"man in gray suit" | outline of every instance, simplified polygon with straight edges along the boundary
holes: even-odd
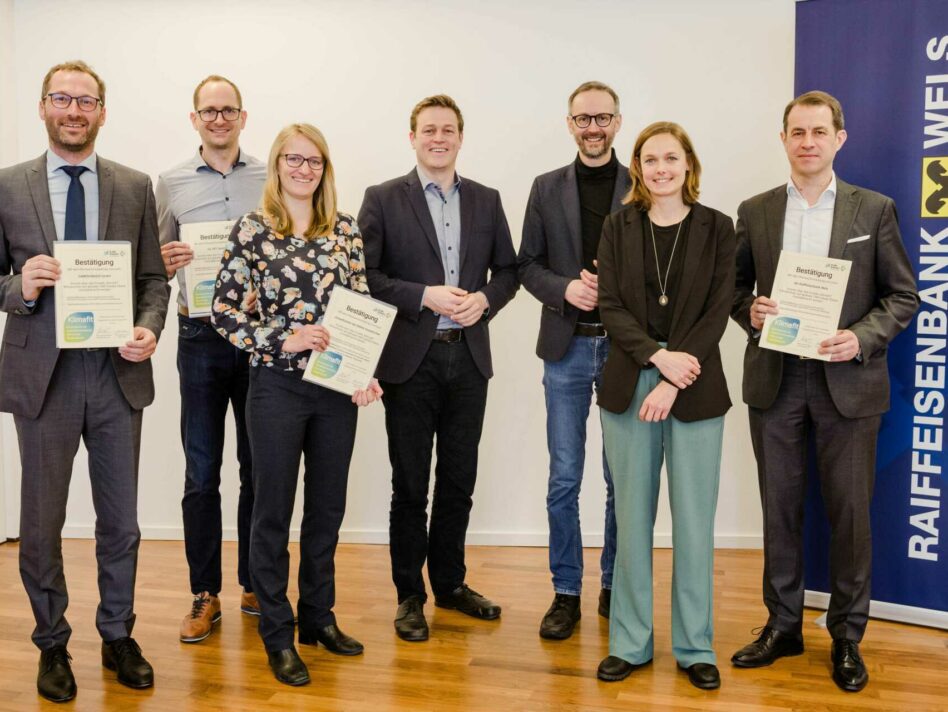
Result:
[[[102,662],[127,686],[141,688],[153,685],[153,671],[130,636],[135,618],[133,604],[139,533],[137,521],[137,482],[142,409],[154,399],[150,359],[165,321],[169,290],[158,243],[155,204],[149,177],[95,155],[95,136],[106,119],[104,83],[85,62],[70,62],[53,67],[44,78],[38,110],[49,135],[49,150],[38,158],[0,171],[0,308],[8,314],[0,357],[0,411],[13,413],[22,461],[20,571],[37,622],[32,638],[41,651],[37,684],[40,695],[57,702],[73,698],[77,691],[66,646],[72,631],[64,616],[68,601],[60,546],[73,460],[82,437],[89,454],[89,471],[96,516],[96,550],[100,599],[95,622],[102,639]],[[61,264],[51,256],[54,240],[127,240],[132,246],[134,317],[134,338],[119,349],[76,349],[60,351],[56,348],[54,290]]]
[[[833,170],[833,159],[846,140],[842,108],[834,97],[816,90],[797,97],[785,108],[782,138],[791,168],[790,182],[745,201],[738,209],[736,291],[731,315],[749,335],[744,364],[743,397],[749,408],[751,435],[758,467],[764,527],[764,600],[770,616],[759,638],[735,653],[731,660],[738,668],[771,665],[778,657],[802,654],[803,562],[803,506],[805,493],[808,433],[814,437],[822,491],[831,528],[830,555],[831,597],[826,620],[832,643],[833,680],[845,691],[859,691],[869,680],[859,649],[869,615],[871,565],[870,506],[875,470],[876,440],[882,414],[889,408],[889,385],[886,355],[889,342],[909,324],[919,304],[913,270],[902,244],[893,201],[883,195],[839,181]],[[777,314],[780,306],[770,297],[780,250],[846,259],[852,264],[838,332],[821,343],[820,350],[830,361],[804,359],[759,347],[759,337],[766,314]]]
[[[631,185],[628,168],[619,163],[611,146],[622,123],[617,93],[604,83],[589,81],[577,87],[569,97],[566,124],[580,151],[573,163],[535,178],[527,206],[518,260],[520,281],[543,305],[536,353],[544,362],[544,383],[547,411],[547,435],[550,464],[547,505],[550,533],[549,556],[555,597],[540,625],[540,636],[549,639],[569,638],[579,618],[583,568],[583,555],[579,513],[579,496],[585,459],[586,426],[593,390],[598,388],[610,344],[599,315],[596,258],[603,221],[609,213],[619,208]],[[607,486],[604,543],[600,561],[602,586],[599,601],[599,614],[608,617],[616,539],[612,478],[603,453],[603,473]]]

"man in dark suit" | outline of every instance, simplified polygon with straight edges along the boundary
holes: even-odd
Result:
[[[831,596],[826,623],[832,638],[833,680],[846,691],[862,690],[869,678],[858,648],[868,620],[871,568],[870,506],[875,470],[876,440],[882,414],[889,408],[889,385],[886,355],[888,343],[909,324],[919,304],[914,274],[901,240],[892,199],[843,182],[834,175],[833,159],[846,140],[842,108],[835,98],[823,92],[808,92],[793,100],[785,109],[782,138],[791,167],[790,182],[745,201],[738,209],[737,287],[731,315],[749,335],[744,364],[743,397],[749,408],[751,435],[758,467],[764,526],[764,600],[770,616],[759,638],[733,655],[732,662],[740,668],[769,665],[781,656],[802,654],[803,562],[803,521],[808,433],[814,437],[822,491],[831,528],[830,557]],[[852,261],[838,332],[821,343],[820,353],[830,356],[830,361],[808,360],[759,347],[759,337],[766,314],[778,314],[779,304],[769,298],[781,249]]]
[[[410,138],[418,163],[407,175],[367,189],[358,220],[364,241],[370,294],[399,308],[377,370],[384,396],[393,485],[390,519],[390,544],[393,575],[399,603],[395,621],[396,634],[408,641],[427,640],[428,630],[422,607],[427,598],[422,572],[426,559],[436,605],[488,620],[498,618],[501,608],[465,584],[464,545],[477,470],[477,456],[492,366],[487,322],[512,298],[517,288],[516,257],[498,192],[457,175],[454,167],[463,139],[463,117],[454,100],[440,94],[420,101],[410,115]],[[426,512],[433,441],[437,438],[437,460],[430,529]]]
[[[57,702],[71,699],[77,693],[66,646],[72,631],[64,616],[68,600],[63,570],[61,535],[73,462],[81,436],[89,453],[89,471],[96,516],[96,549],[100,598],[95,622],[102,639],[102,665],[117,672],[118,681],[135,689],[153,685],[153,671],[130,636],[135,618],[133,604],[139,533],[137,521],[137,478],[142,411],[155,397],[150,360],[164,323],[169,291],[159,248],[154,198],[148,176],[95,155],[95,138],[106,117],[104,83],[85,62],[71,62],[53,67],[44,79],[38,111],[49,135],[49,150],[40,158],[0,171],[0,308],[8,314],[0,357],[0,410],[14,414],[22,463],[20,571],[37,622],[32,638],[41,651],[37,684],[40,695]],[[54,291],[61,265],[52,256],[53,241],[60,240],[118,240],[131,242],[133,271],[134,338],[119,349],[56,349]]]
[[[593,389],[598,389],[609,343],[598,309],[598,283],[596,257],[604,218],[619,207],[631,184],[628,169],[618,161],[611,146],[622,123],[617,93],[605,84],[593,81],[581,84],[569,97],[566,124],[579,149],[576,159],[568,165],[535,178],[528,202],[518,260],[520,281],[543,305],[536,353],[544,362],[544,384],[547,412],[547,436],[550,459],[547,505],[550,532],[549,558],[555,596],[540,625],[541,638],[568,639],[579,619],[583,569],[579,498],[585,460],[586,426]],[[612,478],[603,453],[603,473],[606,483],[606,507],[601,569],[600,614],[608,618],[616,544],[616,529]]]

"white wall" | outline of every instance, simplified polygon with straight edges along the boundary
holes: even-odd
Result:
[[[409,171],[414,161],[407,139],[408,112],[417,99],[436,92],[449,92],[463,108],[467,129],[458,172],[500,189],[517,246],[528,189],[534,176],[571,161],[576,153],[564,125],[566,96],[579,82],[593,78],[612,84],[622,99],[624,126],[615,146],[626,163],[638,128],[656,119],[673,119],[689,129],[704,167],[702,202],[734,215],[739,201],[786,179],[786,165],[777,136],[782,108],[792,94],[794,5],[792,0],[649,1],[609,0],[451,3],[369,1],[165,2],[151,4],[89,0],[83,3],[15,0],[15,90],[6,113],[16,112],[17,161],[39,155],[47,141],[35,108],[43,73],[54,63],[79,56],[92,64],[108,83],[108,120],[97,143],[100,153],[153,175],[188,156],[198,144],[187,118],[193,86],[207,73],[222,73],[239,83],[249,115],[243,148],[264,157],[277,130],[292,120],[311,121],[326,132],[337,169],[342,208],[356,213],[365,187]],[[540,362],[533,353],[540,308],[523,290],[492,324],[496,377],[492,379],[469,542],[546,544],[546,451]],[[179,537],[183,463],[179,439],[173,317],[155,355],[159,398],[146,412],[141,474],[140,520],[145,537]],[[761,528],[755,470],[740,393],[742,337],[731,325],[722,346],[734,407],[727,419],[717,526],[719,546],[757,546]],[[349,541],[385,541],[390,477],[381,405],[362,412],[342,538]],[[590,444],[587,461],[591,472],[582,496],[582,515],[587,544],[601,543],[603,487],[598,471],[598,446]],[[76,464],[66,533],[89,536],[94,520],[83,456]],[[225,525],[233,533],[236,505],[235,466],[230,443],[224,476]],[[656,529],[658,543],[669,543],[670,519],[664,503]],[[590,441],[600,441],[596,417],[590,421]]]

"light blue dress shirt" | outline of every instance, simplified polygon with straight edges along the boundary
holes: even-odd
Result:
[[[72,165],[49,149],[47,155],[47,172],[48,186],[57,240],[65,240],[65,226],[67,195],[71,179],[62,169],[62,167]],[[78,178],[84,190],[84,197],[86,224],[86,241],[99,241],[98,228],[99,190],[96,153],[94,153],[78,164],[89,169]]]
[[[456,173],[454,182],[446,194],[441,190],[440,186],[428,177],[419,166],[417,172],[428,206],[437,237],[445,276],[445,285],[457,287],[459,285],[461,224],[460,217],[460,198],[459,189],[462,181]],[[440,316],[437,329],[458,329],[463,327],[448,316]]]

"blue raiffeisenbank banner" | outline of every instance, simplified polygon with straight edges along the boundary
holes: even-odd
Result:
[[[943,512],[948,481],[945,439],[948,319],[948,2],[944,0],[810,0],[796,5],[796,95],[813,88],[827,91],[841,100],[849,139],[836,157],[835,170],[843,180],[884,193],[896,201],[903,240],[916,272],[922,303],[916,321],[890,345],[891,409],[883,418],[879,439],[876,481],[872,512],[873,547],[872,614],[943,626],[948,620],[948,549],[945,545]],[[815,476],[811,478],[807,511],[806,590],[829,592],[829,533]]]

